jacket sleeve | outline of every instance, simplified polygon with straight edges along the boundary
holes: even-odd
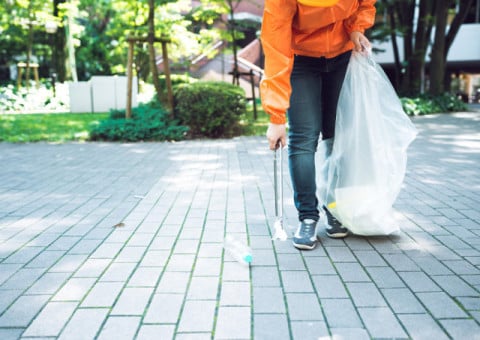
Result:
[[[358,9],[354,14],[344,21],[345,28],[348,33],[349,34],[355,31],[360,31],[358,32],[364,33],[366,29],[372,27],[375,21],[375,15],[376,11],[375,4],[376,0],[360,0]]]
[[[266,0],[264,9],[261,33],[261,41],[265,57],[264,72],[264,77],[261,82],[260,87],[260,93],[264,110],[270,115],[270,122],[277,124],[284,124],[286,121],[286,111],[289,106],[289,100],[291,92],[290,78],[293,62],[293,53],[291,48],[292,30],[292,21],[296,11],[296,0]]]

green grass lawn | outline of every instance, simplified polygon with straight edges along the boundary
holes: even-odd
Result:
[[[59,143],[69,141],[84,141],[89,139],[89,132],[94,124],[98,124],[102,120],[108,118],[109,114],[105,113],[98,114],[86,113],[75,114],[69,113],[62,113],[58,114],[0,114],[0,141],[17,143],[26,142],[36,142],[43,141]],[[243,129],[243,134],[249,136],[260,135],[264,136],[268,125],[269,116],[262,110],[260,102],[257,105],[257,119],[254,119],[253,110],[251,103],[247,107],[247,112],[241,122]]]
[[[257,119],[254,118],[253,106],[251,102],[247,105],[247,113],[245,117],[241,122],[244,128],[244,134],[250,136],[254,136],[265,135],[268,126],[269,118],[268,114],[263,111],[260,101],[258,99],[257,104]]]
[[[6,114],[0,115],[0,141],[11,142],[33,142],[44,141],[53,142],[76,141],[83,141],[88,139],[90,127],[95,124],[99,124],[99,121],[108,117],[108,113],[95,114],[89,113],[76,114],[68,113],[62,113],[60,114]]]

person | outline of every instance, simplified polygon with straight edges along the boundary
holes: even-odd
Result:
[[[348,236],[348,230],[330,213],[325,204],[326,179],[318,185],[321,193],[317,196],[315,157],[320,137],[324,148],[323,167],[332,150],[335,126],[336,109],[340,92],[352,50],[360,51],[372,45],[363,33],[375,23],[375,0],[266,0],[265,4],[260,38],[265,55],[264,76],[259,86],[263,109],[270,115],[266,136],[271,150],[286,146],[287,136],[286,122],[288,117],[288,160],[295,205],[298,212],[299,226],[293,237],[293,244],[296,248],[306,250],[314,249],[318,241],[317,230],[321,216],[329,237],[342,238]]]

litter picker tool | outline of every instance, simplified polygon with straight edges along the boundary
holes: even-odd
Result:
[[[284,205],[283,198],[283,149],[279,142],[278,147],[274,151],[274,185],[275,207],[275,216],[274,231],[274,235],[273,239],[278,239],[284,241],[288,238],[287,234],[284,227],[283,214],[283,209]]]

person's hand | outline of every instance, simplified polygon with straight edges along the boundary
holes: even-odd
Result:
[[[286,128],[285,124],[277,124],[269,123],[266,134],[267,139],[269,144],[269,148],[272,150],[276,150],[279,146],[280,143],[281,147],[287,146],[286,145]]]
[[[364,34],[358,31],[355,31],[350,34],[350,38],[353,43],[354,43],[355,47],[355,51],[360,52],[364,52],[369,49],[371,48],[371,46],[370,41],[366,38]]]

